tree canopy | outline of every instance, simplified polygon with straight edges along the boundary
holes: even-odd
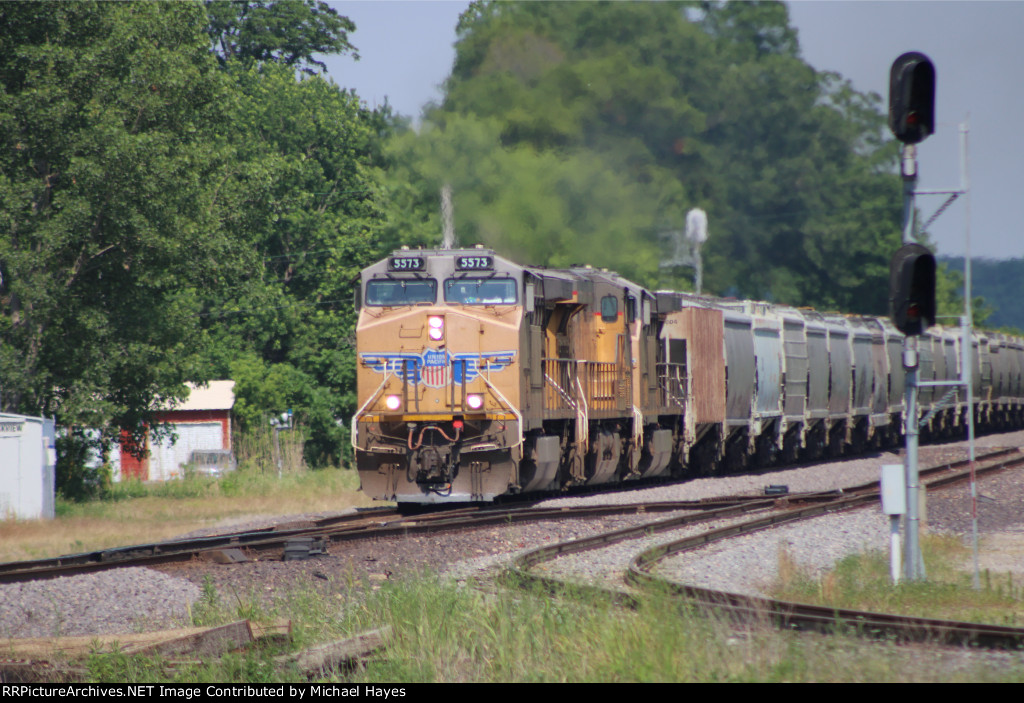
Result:
[[[524,251],[532,263],[559,265],[575,260],[608,266],[651,285],[687,286],[688,271],[662,268],[667,233],[682,229],[687,210],[699,206],[708,212],[710,239],[704,250],[706,287],[714,292],[863,312],[884,312],[888,254],[899,242],[899,193],[891,171],[895,150],[885,142],[879,96],[860,94],[837,75],[818,72],[801,60],[796,35],[782,3],[505,3],[477,2],[460,18],[456,58],[442,104],[429,112],[422,135],[397,146],[396,161],[410,165],[401,177],[430,190],[442,179],[454,183],[457,230],[466,241],[481,241],[517,256]]]
[[[348,40],[348,35],[356,29],[354,23],[320,0],[204,0],[208,17],[207,30],[219,60],[224,65],[233,60],[249,65],[262,62],[275,62],[298,68],[307,74],[326,70],[326,65],[315,58],[315,54],[346,53],[351,52],[354,58],[358,58],[355,48]]]
[[[355,96],[314,73],[321,52],[352,52],[347,36],[354,25],[322,2],[282,0],[278,2],[202,3],[13,2],[0,4],[0,138],[0,163],[0,409],[56,417],[61,425],[106,429],[108,438],[127,430],[140,438],[163,403],[186,394],[185,382],[236,376],[240,420],[251,425],[292,406],[303,425],[312,461],[340,460],[341,434],[338,423],[353,401],[351,278],[377,254],[372,235],[381,214],[376,203],[381,134],[388,124],[386,112],[368,112]]]
[[[373,110],[324,75],[323,53],[356,54],[353,23],[320,0],[193,0],[189,2],[0,2],[0,353],[0,410],[55,416],[60,424],[142,434],[163,402],[184,395],[186,382],[228,377],[236,380],[236,416],[248,429],[291,407],[305,435],[307,459],[316,466],[346,457],[345,427],[354,407],[353,283],[359,270],[397,245],[440,242],[439,192],[446,183],[455,193],[456,234],[462,244],[483,243],[533,266],[605,265],[651,287],[688,288],[691,271],[667,263],[671,237],[694,206],[708,212],[710,238],[704,248],[705,291],[830,309],[885,314],[889,255],[900,245],[900,198],[894,142],[887,139],[879,95],[857,93],[842,77],[806,65],[785,6],[775,2],[476,2],[459,19],[456,59],[443,96],[415,131],[384,109]],[[953,288],[943,284],[944,306],[955,306]]]
[[[239,195],[238,206],[223,220],[226,231],[255,256],[254,265],[206,299],[202,320],[213,341],[209,359],[215,375],[246,381],[238,387],[242,422],[250,426],[267,413],[297,407],[300,420],[313,433],[306,444],[309,459],[338,461],[343,431],[335,420],[354,411],[354,385],[352,281],[362,267],[381,255],[373,236],[381,221],[375,167],[382,117],[360,106],[358,99],[317,76],[296,80],[290,67],[270,64],[234,73],[240,96],[231,120],[239,129],[233,138],[239,165],[231,186]],[[288,389],[282,398],[258,388],[262,382]],[[272,379],[289,377],[287,385]]]
[[[239,250],[219,227],[217,191],[209,185],[223,179],[232,155],[220,133],[231,92],[205,45],[203,8],[195,4],[53,3],[24,2],[0,4],[5,49],[0,54],[0,206],[0,405],[4,410],[56,415],[62,423],[138,427],[157,399],[181,396],[184,381],[204,379],[199,360],[203,341],[195,321],[202,292],[212,289],[239,259]]]

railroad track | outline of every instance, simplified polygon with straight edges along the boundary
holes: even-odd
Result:
[[[0,563],[0,583],[19,582],[80,574],[131,566],[148,566],[188,561],[199,558],[238,560],[258,555],[262,558],[283,557],[290,544],[301,550],[325,550],[330,544],[359,539],[426,534],[434,531],[468,529],[497,525],[561,519],[581,519],[617,515],[693,511],[690,522],[704,521],[767,509],[783,504],[808,503],[827,505],[843,496],[871,495],[878,485],[869,483],[842,491],[786,495],[773,498],[754,496],[733,496],[701,500],[568,508],[537,508],[530,505],[508,508],[500,506],[472,506],[408,516],[393,508],[374,508],[356,513],[211,536],[128,546],[37,560]],[[922,479],[937,480],[946,475],[956,476],[969,462],[963,461],[922,470]],[[1016,450],[1003,450],[984,455],[979,461],[990,461]]]
[[[1024,630],[847,611],[835,611],[668,584],[653,572],[662,558],[717,540],[877,501],[877,481],[838,491],[792,494],[772,497],[750,496],[688,501],[573,508],[472,508],[402,517],[396,510],[382,508],[345,516],[219,536],[135,546],[45,560],[0,564],[0,582],[23,581],[130,566],[189,561],[200,555],[234,549],[266,559],[284,552],[292,540],[319,540],[326,544],[348,540],[408,535],[537,521],[624,515],[651,515],[667,512],[678,513],[669,518],[530,551],[517,559],[512,572],[518,580],[556,582],[531,572],[531,568],[556,557],[685,526],[729,518],[734,524],[690,538],[658,546],[637,556],[628,573],[633,585],[664,588],[685,599],[737,617],[771,618],[784,626],[820,629],[835,628],[838,622],[853,625],[869,632],[884,632],[908,639],[930,638],[945,642],[969,642],[984,646],[1018,646],[1024,643]],[[960,480],[969,474],[968,462],[963,461],[922,470],[922,479],[930,485]],[[989,453],[977,459],[978,475],[1021,464],[1024,460],[1016,449]]]
[[[238,552],[245,558],[259,555],[263,558],[283,557],[291,545],[302,543],[316,549],[351,540],[402,536],[549,520],[583,519],[617,515],[650,514],[673,511],[690,511],[706,515],[763,510],[775,504],[775,500],[757,496],[738,496],[701,500],[568,508],[516,507],[512,508],[475,506],[404,517],[397,509],[380,508],[360,513],[220,535],[129,546],[37,560],[0,563],[0,583],[31,581],[133,566],[150,566],[184,561]],[[808,494],[807,500],[827,500],[830,494]]]
[[[861,506],[878,500],[878,484],[874,482],[845,490],[832,500],[822,501],[808,495],[791,496],[786,507],[757,517],[645,549],[632,559],[624,578],[627,584],[673,594],[690,603],[740,621],[753,622],[772,621],[781,627],[822,631],[852,631],[873,636],[886,636],[909,641],[924,641],[948,644],[969,644],[981,647],[1012,649],[1024,648],[1024,628],[1020,628],[824,607],[742,595],[674,583],[653,573],[658,564],[668,557],[722,540]],[[563,586],[562,580],[532,572],[536,567],[564,555],[579,553],[695,524],[691,516],[682,516],[532,550],[516,558],[508,575],[516,583],[530,582],[555,589]],[[923,480],[930,488],[969,479],[971,462],[961,461],[920,471]],[[989,453],[977,459],[975,470],[978,476],[1024,465],[1024,457],[1016,448]],[[620,601],[632,603],[636,597],[629,593],[584,585],[583,589],[605,594]]]

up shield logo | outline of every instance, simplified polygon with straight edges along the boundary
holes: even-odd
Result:
[[[468,383],[476,379],[484,371],[491,373],[502,371],[515,360],[516,351],[502,351],[475,353],[451,353],[446,350],[427,350],[420,354],[404,353],[363,353],[359,354],[361,361],[379,374],[393,374],[411,384],[422,384],[431,388],[441,388],[453,383]]]

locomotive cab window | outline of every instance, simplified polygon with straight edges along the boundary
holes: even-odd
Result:
[[[436,302],[437,281],[433,279],[374,279],[367,282],[365,300],[365,304],[371,306],[400,306],[424,303],[432,303]]]
[[[601,318],[603,322],[611,323],[616,321],[618,317],[618,301],[616,297],[611,295],[601,298]]]
[[[500,305],[515,304],[517,300],[516,280],[508,278],[454,278],[445,280],[444,300],[449,303],[473,305]]]

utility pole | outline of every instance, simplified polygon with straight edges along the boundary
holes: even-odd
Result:
[[[971,471],[971,484],[972,546],[974,566],[972,584],[975,589],[980,588],[978,550],[977,498],[974,409],[974,374],[976,361],[973,355],[972,266],[970,223],[971,219],[968,148],[969,118],[960,124],[961,184],[956,188],[925,190],[915,190],[916,195],[940,195],[947,196],[946,200],[928,220],[921,229],[925,230],[958,198],[964,195],[965,207],[964,300],[964,313],[958,320],[961,327],[961,376],[956,385],[965,387],[969,458]],[[947,382],[931,382],[918,385],[932,386],[953,385]]]

